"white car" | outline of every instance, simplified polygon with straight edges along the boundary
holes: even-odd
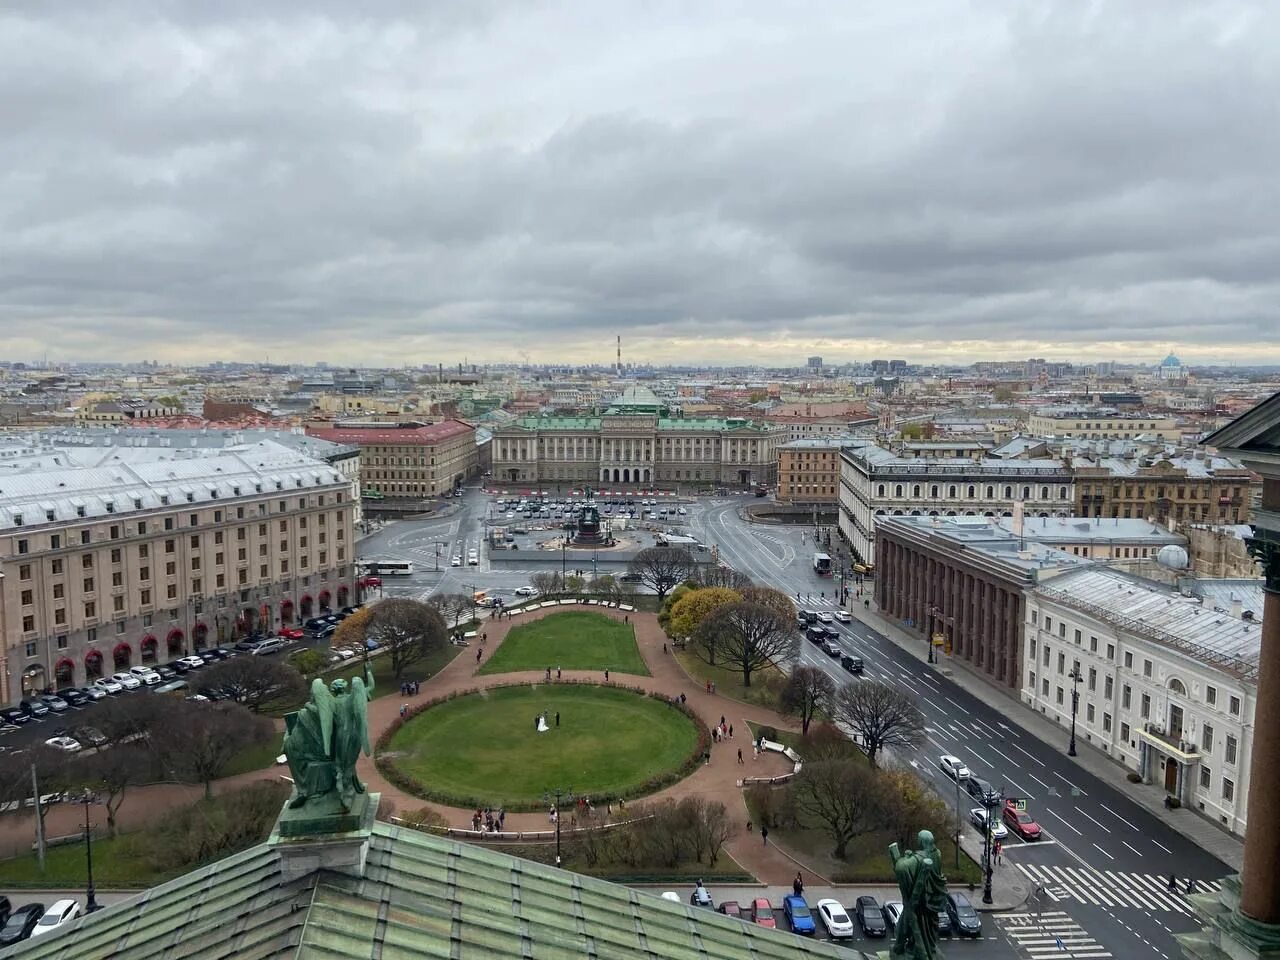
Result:
[[[177,662],[186,666],[191,669],[196,669],[201,668],[205,665],[205,661],[201,656],[192,655],[180,658]]]
[[[687,515],[687,510],[683,507],[678,508],[678,515],[682,516]]]
[[[82,692],[91,700],[95,701],[103,699],[107,696],[108,692],[102,687],[92,684],[90,684],[81,688]]]
[[[76,740],[69,736],[56,736],[46,740],[45,744],[50,747],[64,752],[71,753],[78,752],[82,749],[82,745]]]
[[[840,903],[833,899],[822,899],[817,902],[816,910],[829,936],[833,939],[852,938],[854,934],[854,924]]]
[[[851,615],[847,610],[841,609],[836,611],[834,615],[836,620],[842,623],[851,623],[852,619]]]
[[[900,920],[902,915],[903,905],[901,901],[886,901],[882,906],[882,911],[888,931],[888,937],[895,937],[896,925]]]
[[[335,648],[334,653],[339,660],[345,661],[354,659],[356,655],[356,651],[346,647],[342,648]]]
[[[969,815],[972,823],[981,835],[987,822],[987,811],[982,807],[970,809]],[[992,840],[1004,840],[1008,834],[1007,828],[998,818],[994,823],[991,832]]]
[[[77,901],[69,899],[55,901],[43,915],[31,932],[31,938],[48,934],[81,915],[81,907]]]
[[[516,596],[520,596],[531,597],[537,595],[537,590],[531,586],[522,586],[517,588],[516,588],[514,592]]]
[[[137,689],[142,686],[142,681],[136,676],[130,672],[119,672],[112,675],[111,679],[116,682],[119,686],[127,690]]]
[[[478,556],[474,551],[468,555],[468,565],[478,565]]]
[[[818,620],[824,623],[833,623],[834,617],[832,613],[828,611],[822,611],[818,613]]]
[[[453,567],[460,567],[462,564],[462,560],[461,556],[456,554],[451,557],[450,564]]]
[[[972,774],[959,758],[951,755],[944,755],[939,758],[939,768],[954,781],[960,782],[971,778]]]
[[[153,668],[143,665],[131,667],[129,672],[147,686],[156,685],[162,682],[162,678]]]
[[[94,680],[93,685],[107,694],[119,694],[124,688],[121,682],[112,677],[104,677]]]

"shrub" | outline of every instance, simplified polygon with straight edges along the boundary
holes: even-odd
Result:
[[[769,726],[762,726],[757,729],[757,737],[772,741],[777,742],[778,733],[775,727]]]
[[[1137,773],[1131,771],[1125,776],[1129,783],[1136,784],[1140,784],[1142,781],[1142,777]]]

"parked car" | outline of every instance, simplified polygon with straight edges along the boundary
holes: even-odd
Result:
[[[717,911],[727,916],[738,918],[742,918],[742,912],[740,904],[737,901],[729,900],[721,903],[717,908]]]
[[[936,923],[936,930],[940,936],[950,936],[952,932],[950,918],[945,909],[935,913]]]
[[[119,686],[126,690],[135,690],[141,687],[142,683],[141,679],[130,672],[126,671],[114,673],[111,677]]]
[[[1035,841],[1041,838],[1041,827],[1027,812],[1018,810],[1010,801],[1004,806],[1003,818],[1008,827],[1024,840],[1029,841]]]
[[[886,901],[882,906],[882,912],[887,930],[887,936],[895,936],[896,926],[901,919],[902,911],[902,905],[901,901],[892,900],[894,901]]]
[[[838,939],[852,938],[854,934],[854,928],[853,923],[841,904],[833,899],[822,899],[817,902],[816,907],[817,913],[831,940]]]
[[[157,675],[160,677],[162,684],[174,680],[178,675],[178,671],[172,667],[167,665],[160,665],[154,668]]]
[[[965,786],[971,797],[985,803],[997,803],[1000,796],[988,780],[971,776],[965,782]]]
[[[961,936],[981,937],[982,927],[980,916],[963,893],[947,893],[946,906],[946,911],[950,918],[953,930]]]
[[[129,672],[142,682],[142,684],[149,686],[155,685],[160,683],[161,679],[159,675],[152,667],[145,665],[138,665],[130,668]]]
[[[194,655],[179,658],[175,663],[184,665],[189,669],[200,669],[205,665],[206,661],[202,656]]]
[[[103,745],[107,742],[107,738],[97,728],[91,727],[80,727],[75,729],[74,733],[75,737],[83,746],[94,747],[98,747]]]
[[[50,711],[49,706],[37,697],[23,699],[18,706],[33,719],[40,719],[49,715]]]
[[[939,758],[939,768],[954,781],[962,781],[970,779],[971,773],[965,764],[957,757],[950,755],[944,755]]]
[[[702,883],[699,881],[690,896],[690,904],[713,909],[714,907],[712,896]]]
[[[77,687],[67,687],[57,691],[56,695],[65,701],[69,706],[74,707],[82,706],[88,702],[90,698],[83,690]]]
[[[303,638],[304,632],[301,628],[290,626],[280,627],[278,635],[286,639],[293,640],[298,640]],[[354,612],[354,609],[346,608],[343,612]]]
[[[462,564],[462,560],[461,556],[455,554],[451,558],[450,563],[451,567],[460,567]]]
[[[31,934],[33,938],[50,933],[81,915],[81,909],[78,901],[70,899],[63,899],[55,902],[46,910],[35,926]]]
[[[882,938],[886,936],[887,929],[884,915],[879,904],[873,895],[862,895],[855,900],[854,914],[865,938]]]
[[[95,701],[103,699],[107,697],[107,691],[93,683],[80,688],[87,700],[91,701]]]
[[[42,694],[39,699],[50,711],[58,713],[64,712],[69,709],[69,703],[58,695],[54,694]]]
[[[970,821],[982,835],[988,820],[988,814],[986,809],[980,807],[969,810]],[[1000,840],[1007,838],[1008,831],[1000,820],[995,820],[992,825],[991,834],[993,839]]]
[[[812,936],[816,934],[816,925],[807,903],[802,896],[792,894],[783,897],[783,914],[788,929],[793,933]]]
[[[123,691],[124,686],[122,682],[114,677],[102,677],[94,680],[94,685],[108,694],[117,694]]]
[[[45,906],[41,903],[31,903],[20,907],[9,913],[0,931],[0,947],[12,946],[29,938],[36,925],[45,912]]]
[[[79,752],[83,746],[75,738],[65,735],[51,737],[45,741],[45,745],[62,752],[71,753]]]
[[[272,638],[264,641],[251,651],[255,655],[271,655],[279,652],[287,646],[289,642],[282,638]]]
[[[221,660],[226,660],[236,656],[235,651],[224,647],[218,647],[201,653],[202,658],[208,662],[212,659]]]
[[[20,725],[24,725],[32,720],[32,716],[18,707],[12,707],[0,710],[0,723],[16,726]]]
[[[266,642],[265,639],[247,639],[236,643],[232,649],[242,653],[253,653],[262,643]]]
[[[834,615],[836,620],[842,623],[851,623],[852,619],[851,614],[844,609],[836,610]]]
[[[848,655],[841,656],[841,665],[847,672],[857,675],[862,673],[864,669],[864,665],[861,658]]]
[[[770,901],[766,898],[761,897],[753,899],[750,911],[750,918],[753,923],[768,928],[776,928],[776,919]]]

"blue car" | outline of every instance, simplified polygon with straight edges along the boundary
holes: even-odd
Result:
[[[812,936],[816,934],[816,927],[814,919],[804,898],[796,895],[790,895],[783,898],[783,913],[788,929],[795,934]]]

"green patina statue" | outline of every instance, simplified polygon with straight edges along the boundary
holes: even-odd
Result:
[[[287,715],[283,749],[294,783],[294,795],[289,804],[289,809],[297,809],[311,802],[337,795],[343,811],[349,811],[357,794],[364,794],[366,789],[356,775],[356,764],[361,751],[370,756],[371,750],[368,736],[367,705],[373,694],[374,682],[372,669],[366,665],[365,678],[355,677],[349,682],[336,678],[328,688],[319,677],[312,682],[310,699],[300,710]]]
[[[946,881],[941,869],[941,857],[931,831],[921,830],[918,835],[920,849],[902,854],[897,843],[890,844],[889,853],[902,899],[902,914],[896,928],[895,937],[890,952],[890,957],[908,957],[912,960],[931,960],[939,955],[938,946],[937,914],[945,909]]]

